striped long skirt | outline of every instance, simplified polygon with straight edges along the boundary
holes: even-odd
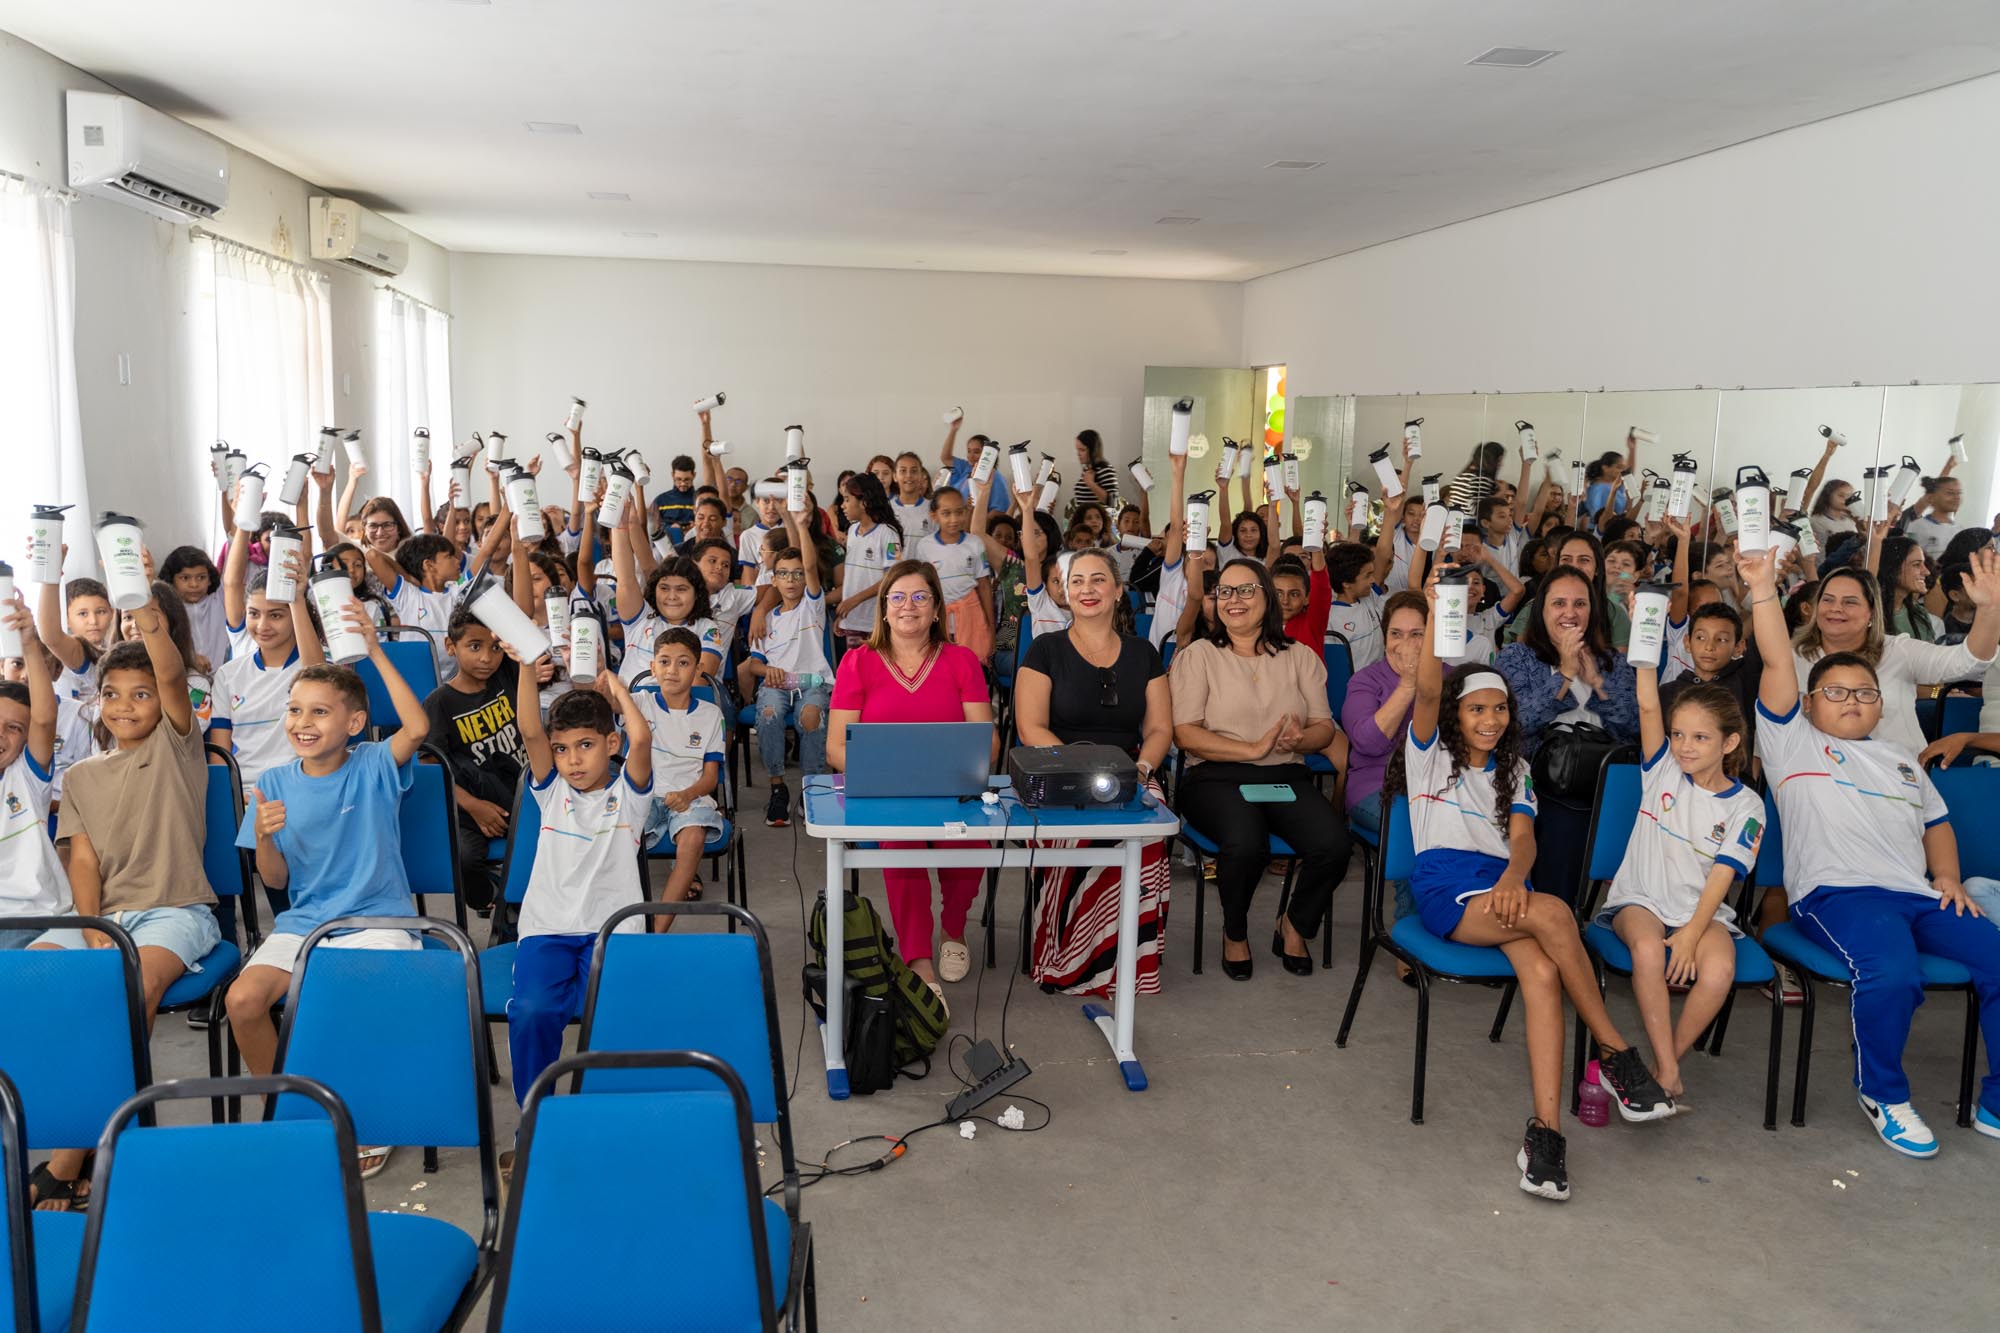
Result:
[[[1087,995],[1108,995],[1114,984],[1122,867],[1051,867],[1039,872],[1039,891],[1033,922],[1032,977],[1045,990]],[[1142,848],[1136,991],[1145,995],[1159,992],[1160,962],[1164,952],[1172,872],[1164,840],[1147,844]],[[1045,845],[1065,847],[1084,845],[1074,841],[1057,841]]]

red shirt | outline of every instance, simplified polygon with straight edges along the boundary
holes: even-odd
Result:
[[[962,646],[945,643],[914,689],[905,686],[885,661],[866,645],[849,651],[840,661],[829,704],[832,709],[857,711],[861,722],[963,722],[965,703],[987,703],[989,698],[983,667],[975,654]]]
[[[1332,603],[1332,592],[1329,576],[1323,567],[1310,572],[1307,608],[1285,622],[1284,629],[1289,638],[1318,652],[1324,641]]]

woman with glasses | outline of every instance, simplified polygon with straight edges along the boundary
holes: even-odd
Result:
[[[1345,875],[1350,849],[1345,817],[1316,790],[1303,756],[1325,749],[1336,734],[1327,700],[1325,669],[1318,649],[1288,639],[1269,573],[1255,560],[1237,559],[1223,566],[1214,585],[1217,629],[1176,653],[1171,678],[1174,739],[1189,759],[1177,802],[1185,820],[1217,844],[1217,884],[1224,915],[1223,972],[1234,980],[1248,980],[1253,972],[1248,934],[1250,901],[1271,857],[1268,840],[1273,833],[1290,845],[1299,861],[1291,901],[1278,920],[1271,947],[1287,971],[1299,977],[1312,974],[1309,941],[1318,933],[1334,889]]]
[[[852,723],[988,722],[994,719],[983,667],[972,650],[947,642],[941,589],[935,569],[925,561],[905,560],[890,565],[879,580],[869,638],[840,658],[830,703],[827,758],[834,771],[846,772],[846,730]],[[965,942],[966,922],[983,874],[976,866],[937,869],[943,905],[942,924],[943,944],[933,964],[933,936],[940,923],[934,921],[930,872],[919,868],[884,868],[883,875],[899,952],[913,971],[943,999],[942,981],[961,981],[970,970],[970,953]],[[884,848],[910,848],[926,843],[881,843]]]
[[[1072,621],[1066,630],[1035,636],[1015,678],[1015,722],[1020,745],[1031,746],[1098,744],[1116,747],[1135,759],[1141,783],[1159,800],[1155,771],[1164,760],[1172,740],[1171,695],[1158,650],[1145,638],[1120,631],[1117,614],[1125,592],[1113,552],[1092,548],[1073,554],[1066,567],[1066,593]],[[1121,868],[1050,867],[1042,872],[1034,926],[1033,975],[1044,988],[1078,994],[1108,994],[1114,975]],[[1156,994],[1171,871],[1163,841],[1146,845],[1142,854],[1138,950],[1138,988]]]

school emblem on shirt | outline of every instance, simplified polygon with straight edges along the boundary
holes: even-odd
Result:
[[[886,541],[884,550],[886,559],[892,562],[897,558],[899,551],[898,543],[892,538]]]
[[[6,806],[9,816],[19,816],[23,811],[23,806],[17,795],[9,792],[6,797]]]
[[[1662,813],[1671,812],[1676,802],[1675,794],[1671,791],[1665,791],[1660,794]]]
[[[1718,845],[1722,843],[1726,835],[1726,824],[1719,820],[1710,831],[1709,840]]]
[[[619,797],[615,791],[608,794],[604,808],[604,812],[607,816],[617,814],[619,807]]]
[[[1834,746],[1826,745],[1823,750],[1827,757],[1836,764],[1844,765],[1846,761],[1844,753]]]
[[[231,697],[232,709],[241,709],[245,703],[245,696],[240,693],[236,693],[232,692]]]
[[[1757,845],[1761,836],[1761,825],[1754,817],[1746,820],[1737,840],[1742,847],[1754,849]]]
[[[690,733],[688,737],[688,745],[691,747],[698,747],[702,741],[699,733]]]
[[[1906,784],[1915,785],[1917,781],[1916,773],[1908,763],[1898,763],[1897,772]]]

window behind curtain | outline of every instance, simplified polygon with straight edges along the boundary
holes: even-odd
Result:
[[[412,466],[412,437],[417,427],[427,428],[431,438],[431,477],[429,506],[442,505],[449,485],[450,460],[454,449],[450,399],[449,318],[442,312],[387,288],[377,291],[376,328],[376,417],[370,462],[387,470],[371,490],[395,496],[413,526],[421,526],[422,501]]]
[[[74,258],[69,199],[38,184],[0,175],[0,404],[5,404],[3,460],[10,499],[0,507],[0,558],[18,568],[23,552],[31,503],[73,504],[65,532],[72,553],[65,573],[73,577],[94,569],[74,355]]]

